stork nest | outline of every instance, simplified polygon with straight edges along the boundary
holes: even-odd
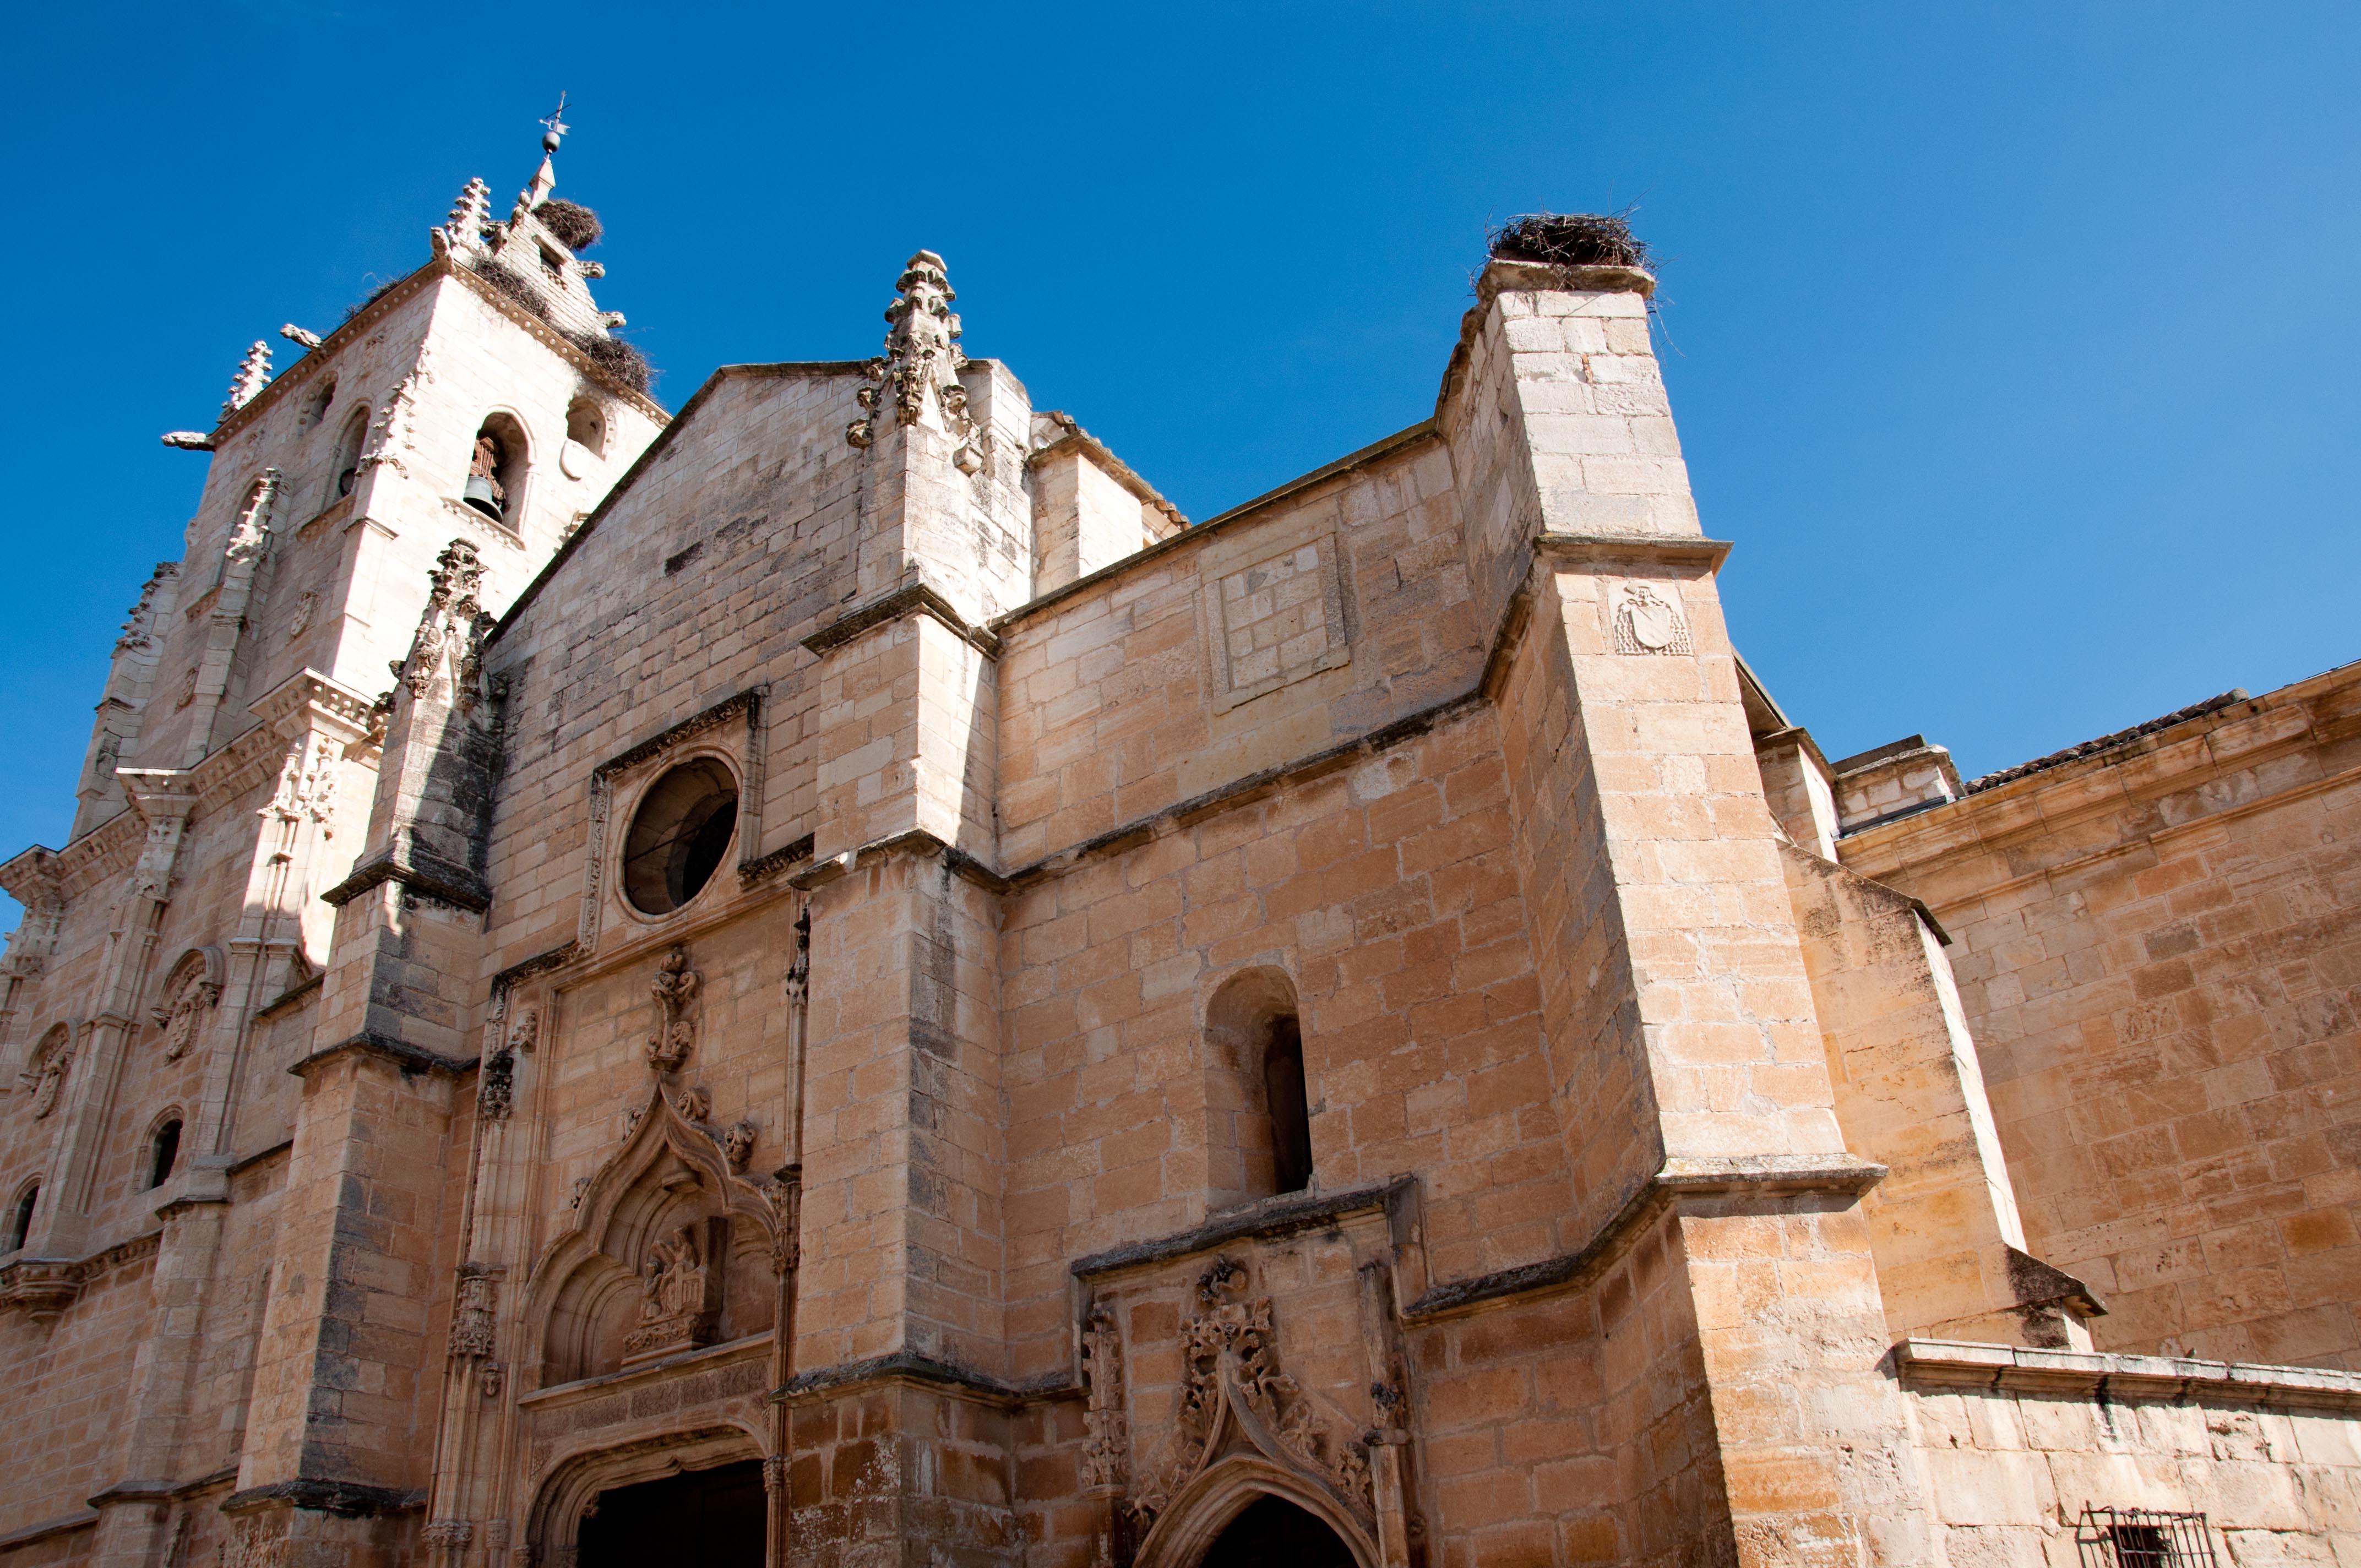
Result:
[[[1629,220],[1633,208],[1620,213],[1564,214],[1545,213],[1519,215],[1488,232],[1488,253],[1492,258],[1573,267],[1614,266],[1653,270],[1653,258],[1648,246],[1632,234]]]
[[[474,275],[515,303],[545,323],[551,323],[551,310],[546,301],[533,286],[505,267],[494,262],[487,261],[473,268]]]
[[[657,374],[652,367],[644,354],[635,345],[611,335],[586,333],[567,334],[570,342],[592,359],[609,377],[637,392],[648,393]]]
[[[348,323],[396,286],[402,280],[397,277],[377,285],[357,302],[346,308],[341,321]]]
[[[561,199],[549,198],[533,210],[534,214],[550,233],[571,250],[578,253],[597,244],[602,236],[603,227],[595,211],[586,206]]]

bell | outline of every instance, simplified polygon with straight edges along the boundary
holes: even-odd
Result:
[[[503,518],[503,509],[493,480],[487,476],[470,475],[466,480],[463,491],[463,500],[470,506],[498,521]]]

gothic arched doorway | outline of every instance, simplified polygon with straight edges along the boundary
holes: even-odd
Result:
[[[1221,1531],[1200,1560],[1199,1568],[1356,1568],[1354,1552],[1330,1526],[1314,1515],[1279,1497],[1265,1494],[1246,1508]]]
[[[765,1501],[760,1460],[749,1460],[602,1491],[579,1526],[577,1568],[643,1568],[651,1563],[692,1562],[701,1568],[763,1568],[765,1545]]]

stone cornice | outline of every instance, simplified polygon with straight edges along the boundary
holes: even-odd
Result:
[[[1643,534],[1572,534],[1543,532],[1534,536],[1532,547],[1536,555],[1603,565],[1631,564],[1689,569],[1701,572],[1717,572],[1733,546],[1731,543],[1694,536]]]
[[[1382,1183],[1324,1194],[1301,1194],[1266,1200],[1230,1212],[1215,1215],[1198,1226],[1172,1235],[1110,1249],[1074,1260],[1069,1269],[1077,1279],[1090,1280],[1129,1270],[1169,1263],[1238,1241],[1278,1239],[1308,1230],[1323,1229],[1352,1214],[1389,1212],[1413,1193],[1417,1179],[1405,1176]]]
[[[1977,854],[2004,856],[2016,874],[1976,888],[1987,894],[2149,841],[2258,809],[2353,776],[2361,756],[2350,743],[2361,739],[2361,661],[2128,741],[2121,747],[2045,769],[1840,839],[1838,855],[1843,863],[1878,880],[1919,882],[1931,869]],[[2340,746],[2346,756],[2325,755],[2298,776],[2284,767],[2270,768],[2267,788],[2224,792],[2208,788],[2224,778],[2255,774],[2307,751],[2327,753]],[[2075,830],[2113,813],[2128,817],[2125,832],[2109,837]],[[2056,846],[2048,860],[2022,852],[2045,843]]]
[[[1051,410],[1042,416],[1057,422],[1068,433],[1028,453],[1024,460],[1027,467],[1034,467],[1070,451],[1082,452],[1136,499],[1160,513],[1172,528],[1184,529],[1189,526],[1188,518],[1112,451],[1067,415]]]
[[[1003,641],[990,630],[969,621],[941,593],[924,582],[917,581],[842,614],[833,621],[801,640],[803,647],[819,656],[857,638],[865,631],[915,613],[926,613],[989,659],[998,659]]]
[[[454,1077],[476,1069],[477,1060],[453,1058],[383,1036],[365,1032],[312,1052],[286,1070],[300,1077],[349,1055],[368,1055],[393,1064],[407,1077],[435,1075]]]
[[[405,1512],[424,1508],[425,1492],[384,1487],[359,1482],[324,1478],[303,1477],[236,1491],[218,1505],[224,1513],[236,1514],[271,1508],[300,1508],[344,1517],[369,1517]]]
[[[1082,1391],[1062,1377],[1034,1385],[1015,1385],[918,1352],[904,1350],[861,1361],[799,1373],[770,1396],[774,1402],[794,1403],[886,1383],[905,1383],[947,1391],[1012,1409],[1038,1400],[1077,1395]]]
[[[1686,1201],[1778,1207],[1802,1196],[1830,1195],[1857,1199],[1887,1175],[1887,1168],[1840,1153],[1828,1155],[1668,1158],[1658,1172],[1642,1183],[1585,1245],[1571,1252],[1501,1271],[1432,1286],[1400,1310],[1405,1322],[1425,1323],[1521,1298],[1583,1288],[1594,1282],[1648,1223]]]
[[[320,894],[322,901],[338,909],[368,890],[393,882],[412,893],[478,914],[490,907],[491,892],[478,872],[419,852],[409,834],[401,830],[385,850],[357,866],[342,882]]]
[[[1906,1385],[1939,1388],[1975,1387],[1996,1391],[2052,1396],[2064,1392],[2107,1400],[2257,1404],[2267,1408],[2361,1411],[2361,1374],[2339,1370],[2064,1350],[1911,1338],[1895,1344],[1890,1355],[1896,1372]]]
[[[248,705],[248,711],[283,740],[293,740],[307,728],[316,727],[346,744],[364,738],[371,728],[375,700],[310,667],[287,679]]]

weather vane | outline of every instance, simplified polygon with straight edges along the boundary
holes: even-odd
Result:
[[[566,95],[562,90],[559,104],[551,115],[539,122],[545,126],[544,144],[545,151],[553,153],[557,149],[562,137],[570,128],[562,120],[566,102]]]

